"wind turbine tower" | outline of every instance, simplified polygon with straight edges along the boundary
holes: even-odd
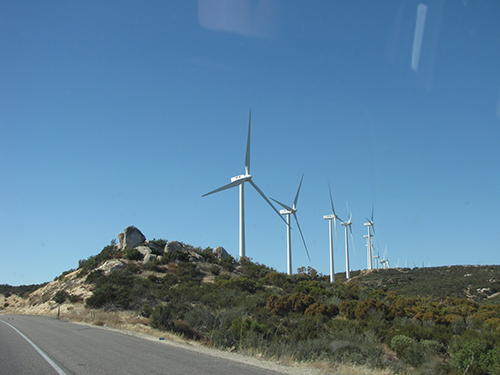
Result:
[[[251,111],[250,109],[247,141],[245,159],[245,174],[232,177],[230,183],[203,195],[202,197],[234,187],[239,186],[239,255],[240,259],[246,255],[245,240],[245,229],[244,206],[244,183],[248,182],[254,188],[279,216],[283,220],[276,208],[273,205],[266,196],[252,180],[252,176],[250,173],[250,144],[251,122]]]
[[[341,223],[343,221],[336,215],[332,198],[330,185],[328,182],[330,197],[332,212],[332,214],[326,215],[323,216],[324,220],[329,220],[329,230],[330,252],[330,283],[335,283],[334,262],[333,241],[332,220],[334,221],[335,233],[335,240],[336,242],[335,247],[337,247],[337,226],[336,222],[337,218]]]
[[[378,252],[378,249],[377,251],[377,255],[373,256],[374,259],[376,259],[376,269],[380,268],[379,267],[379,262],[380,256]]]
[[[353,241],[351,224],[352,224],[351,218],[352,220],[352,213],[350,213],[350,215],[348,211],[349,216],[349,218],[347,222],[341,222],[341,225],[345,227],[345,240],[346,260],[346,279],[350,279],[349,257],[348,238],[348,227],[351,234],[352,243]]]
[[[372,212],[371,219],[365,218],[368,222],[363,225],[368,227],[368,232],[367,236],[365,236],[367,239],[367,266],[369,270],[373,270],[372,259],[372,238],[371,229],[372,227],[375,234],[374,226],[373,217],[374,210],[372,206]]]
[[[290,215],[293,214],[306,251],[309,260],[310,262],[310,258],[306,244],[300,227],[296,213],[297,209],[296,207],[303,179],[303,174],[294,200],[293,207],[290,207],[272,198],[271,199],[283,207],[284,209],[279,211],[281,215],[286,215],[287,217],[286,224],[287,222],[287,271],[288,275],[292,275],[292,265],[291,242],[291,228]]]

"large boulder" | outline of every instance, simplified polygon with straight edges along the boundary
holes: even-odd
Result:
[[[122,250],[126,250],[134,248],[139,245],[145,242],[146,238],[139,229],[134,226],[130,226],[125,228],[124,232],[118,234],[119,242],[119,248]]]
[[[225,258],[229,256],[229,255],[226,250],[222,247],[216,247],[213,252],[217,260],[220,260]]]
[[[143,264],[147,264],[151,262],[157,260],[155,259],[162,258],[157,255],[150,253],[146,255],[145,255],[143,260]]]
[[[185,251],[184,248],[183,244],[177,241],[171,241],[167,243],[164,250],[165,253],[174,252],[180,252]]]
[[[113,271],[125,268],[126,264],[123,260],[119,259],[110,259],[112,260],[108,260],[103,264],[97,268],[97,270],[101,270],[103,271],[105,275],[107,275]]]
[[[193,262],[205,262],[205,260],[203,256],[195,251],[188,250],[187,253],[188,251],[189,256],[189,260]]]
[[[164,247],[158,245],[149,241],[146,241],[146,246],[149,247],[152,253],[158,255],[163,255],[164,251]]]
[[[150,247],[146,246],[137,246],[135,249],[139,251],[143,256],[146,256],[152,253],[152,251]]]

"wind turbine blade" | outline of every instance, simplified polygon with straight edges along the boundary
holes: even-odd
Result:
[[[328,180],[328,183],[329,191],[331,206],[333,215],[338,218],[338,217],[335,212],[334,205],[332,197],[330,184]],[[340,218],[339,219],[340,221]]]
[[[265,195],[252,180],[248,180],[249,182],[257,191],[265,200],[277,214],[284,222],[288,225],[288,224],[282,216],[277,210],[271,202]]]
[[[251,122],[251,110],[250,108],[249,118],[249,122],[247,139],[247,143],[245,159],[245,170],[247,175],[250,174],[250,142]]]
[[[237,180],[239,181],[234,181],[221,187],[203,195],[201,196],[204,197],[211,194],[225,190],[239,185],[245,181],[242,180]]]
[[[378,241],[378,237],[376,236],[374,227],[373,225],[375,239],[377,250],[378,252],[379,246]]]
[[[371,222],[373,226],[374,207],[374,204],[372,204],[372,210],[370,224]]]
[[[271,197],[269,198],[274,201],[280,205],[284,208],[290,211],[294,211],[293,209],[286,205],[282,203]]]
[[[302,181],[303,181],[304,173],[301,178],[301,181],[300,181],[298,189],[294,200],[293,209],[295,209],[297,204],[298,199],[301,187]]]
[[[350,232],[352,245],[353,251],[353,253],[356,253],[354,243],[353,235],[351,227],[351,225],[349,225]]]
[[[306,252],[307,255],[310,263],[311,260],[310,257],[305,240],[300,227],[296,213],[293,213],[297,226],[299,230],[299,232],[302,238],[302,239]]]

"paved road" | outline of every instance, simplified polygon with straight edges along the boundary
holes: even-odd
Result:
[[[227,375],[231,374],[266,375],[276,375],[280,373],[243,363],[204,354],[160,341],[154,341],[90,326],[75,324],[51,318],[39,316],[0,315],[0,374],[51,374],[67,375],[126,374],[160,374],[179,375],[200,374]]]

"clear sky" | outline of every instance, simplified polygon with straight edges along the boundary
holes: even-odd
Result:
[[[64,271],[78,266],[78,260],[96,254],[129,225],[136,225],[148,239],[177,240],[198,247],[222,247],[238,258],[238,188],[203,197],[208,192],[230,182],[230,178],[243,173],[249,112],[252,108],[251,175],[267,196],[292,205],[302,173],[304,178],[296,212],[312,259],[309,263],[296,226],[292,226],[293,269],[310,266],[329,275],[328,223],[322,216],[331,213],[328,180],[338,215],[346,220],[346,201],[352,212],[354,247],[351,252],[351,269],[366,269],[365,222],[374,204],[375,248],[382,258],[386,246],[390,266],[436,266],[466,264],[499,264],[500,182],[500,4],[497,0],[345,1],[223,0],[175,1],[0,1],[0,282],[13,285],[49,282]],[[256,261],[286,272],[286,226],[251,186],[245,184],[247,255]],[[344,234],[339,225],[334,271],[345,272]]]

